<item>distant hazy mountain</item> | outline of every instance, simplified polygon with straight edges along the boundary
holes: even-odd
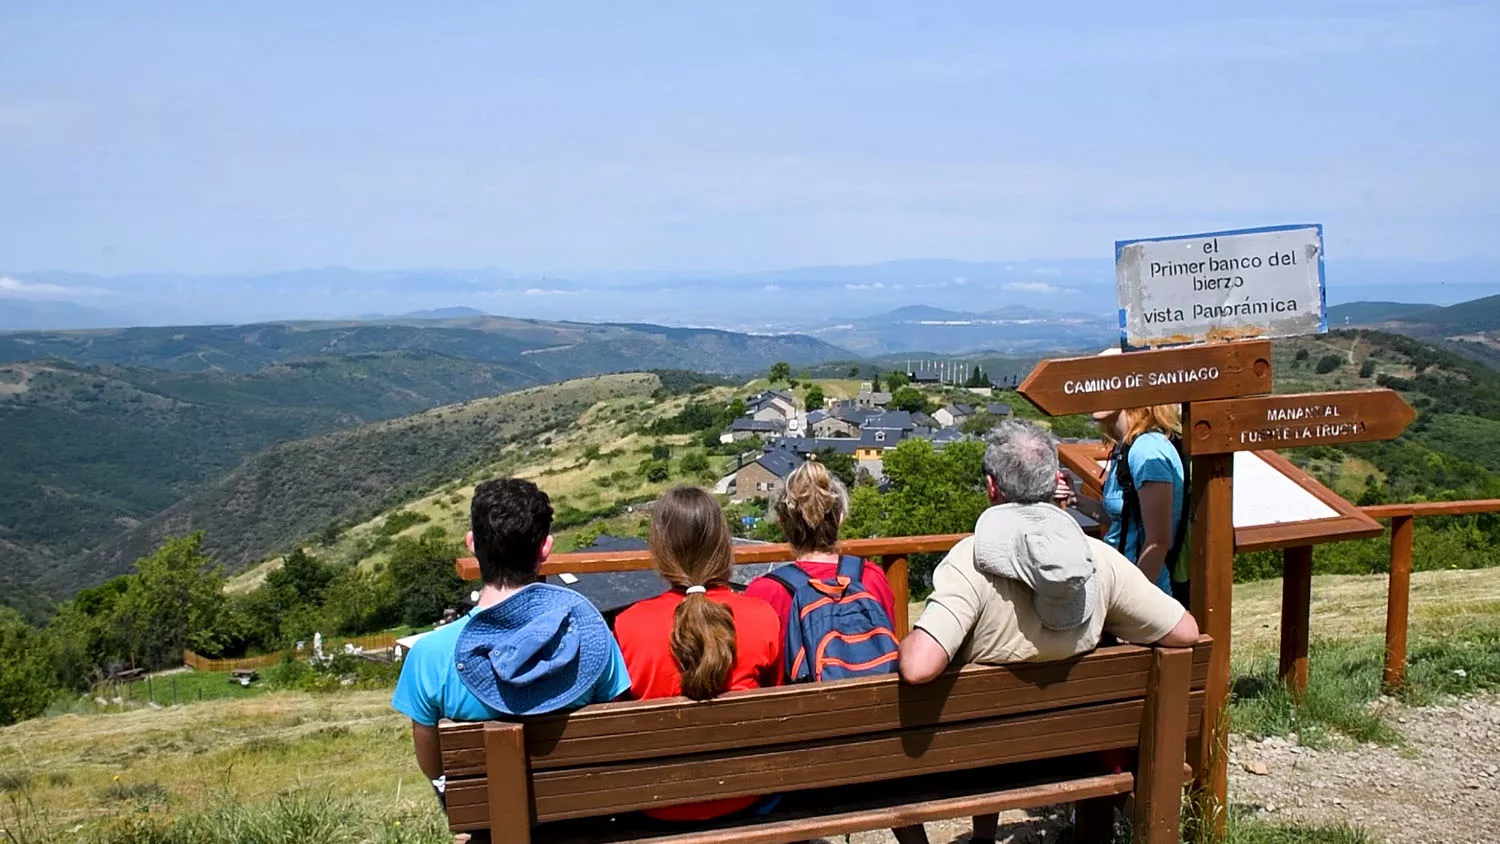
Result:
[[[1415,304],[1383,302],[1359,302],[1331,308],[1329,314],[1330,327],[1373,327],[1434,342],[1450,350],[1500,369],[1500,294],[1444,307]]]
[[[986,350],[1006,355],[1021,355],[1104,346],[1119,337],[1116,319],[1089,313],[1057,313],[1018,305],[982,313],[948,310],[926,306],[908,306],[871,317],[841,320],[807,330],[809,334],[864,355],[886,355],[904,353],[964,354]]]
[[[82,306],[69,302],[0,298],[0,331],[23,330],[84,329],[125,324],[122,318],[97,309]]]
[[[46,327],[95,327],[103,325],[183,325],[343,318],[355,314],[408,315],[381,319],[460,317],[457,307],[524,318],[595,322],[630,322],[709,327],[758,333],[783,332],[836,319],[872,317],[915,302],[959,312],[985,314],[1017,307],[1112,317],[1116,309],[1114,268],[1107,252],[1095,258],[1015,261],[902,260],[866,265],[801,267],[748,273],[667,271],[557,273],[478,269],[359,270],[330,266],[269,273],[209,275],[140,274],[110,277],[55,271],[32,272],[0,271],[0,312],[30,298],[60,300],[107,313],[107,321],[80,312],[61,323],[48,319]],[[1485,258],[1456,261],[1382,261],[1332,258],[1327,264],[1328,300],[1332,304],[1413,296],[1433,305],[1448,305],[1500,292],[1500,261]]]
[[[488,312],[474,308],[459,306],[414,311],[400,316],[405,319],[434,320],[443,320],[479,316],[487,316]]]

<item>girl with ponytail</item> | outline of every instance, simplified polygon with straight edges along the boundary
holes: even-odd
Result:
[[[762,601],[733,592],[729,587],[732,553],[729,525],[717,501],[703,489],[681,486],[665,492],[652,517],[649,544],[656,569],[671,588],[658,597],[639,602],[619,614],[614,627],[631,679],[631,698],[642,699],[685,696],[695,700],[709,700],[727,691],[779,685],[782,673],[782,638],[775,613]],[[646,814],[665,821],[691,821],[715,818],[751,807],[758,798],[747,797],[649,810]]]
[[[773,502],[774,515],[796,556],[795,565],[815,581],[836,578],[839,561],[839,531],[849,511],[849,497],[844,485],[821,463],[809,461],[793,471]],[[745,594],[765,601],[776,611],[781,636],[785,637],[793,606],[792,596],[781,583],[763,575],[750,583]],[[879,602],[889,618],[895,618],[894,597],[883,568],[874,562],[866,560],[860,576],[862,584]]]

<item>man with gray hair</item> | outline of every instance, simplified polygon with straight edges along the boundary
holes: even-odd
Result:
[[[1052,503],[1058,469],[1057,441],[1048,430],[1027,421],[1007,420],[989,434],[984,461],[986,488],[991,505],[979,518],[973,535],[956,544],[933,573],[933,592],[912,631],[900,644],[899,672],[904,681],[915,684],[929,683],[952,664],[997,664],[1062,660],[1095,649],[1105,631],[1129,643],[1191,646],[1200,634],[1194,618],[1109,544],[1086,536],[1072,516]],[[994,841],[995,816],[976,817],[973,843]]]

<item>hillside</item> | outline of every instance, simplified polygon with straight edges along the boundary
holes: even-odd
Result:
[[[506,364],[533,376],[536,384],[602,373],[688,368],[699,372],[746,372],[762,370],[780,359],[805,364],[850,357],[846,351],[810,337],[795,335],[752,335],[706,329],[684,329],[641,324],[624,325],[534,321],[492,316],[475,316],[442,320],[282,323],[0,334],[0,363],[56,358],[78,363],[140,366],[176,371],[222,371],[246,373],[274,364],[327,356],[396,351],[424,351],[486,363]]]
[[[1500,294],[1445,307],[1384,302],[1358,302],[1330,308],[1329,325],[1336,327],[1365,326],[1433,342],[1446,349],[1494,367],[1500,367]]]
[[[1294,449],[1287,453],[1346,497],[1370,501],[1500,497],[1500,459],[1492,445],[1500,434],[1500,373],[1448,350],[1409,337],[1368,330],[1335,331],[1323,336],[1276,341],[1274,349],[1275,388],[1278,393],[1387,387],[1399,390],[1419,413],[1414,424],[1396,440],[1337,448]]]
[[[343,356],[274,365],[252,374],[163,372],[135,367],[86,366],[56,361],[0,365],[0,485],[0,541],[8,550],[6,570],[19,581],[58,566],[175,503],[207,480],[227,473],[250,455],[277,443],[411,414],[434,406],[495,394],[534,384],[534,377],[502,365],[460,360],[426,352]]]
[[[167,536],[204,531],[206,548],[231,571],[317,534],[333,522],[359,519],[496,461],[507,448],[527,450],[547,447],[551,434],[569,428],[597,403],[628,397],[648,399],[662,384],[656,375],[632,374],[593,377],[435,409],[416,415],[323,436],[280,444],[254,456],[234,471],[77,560],[60,562],[42,581],[59,590],[97,582],[126,570],[132,561],[148,553]]]

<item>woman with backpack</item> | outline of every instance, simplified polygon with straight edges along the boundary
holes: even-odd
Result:
[[[733,592],[729,587],[732,558],[731,535],[725,515],[714,497],[700,488],[680,486],[666,492],[654,510],[648,542],[656,569],[671,587],[661,595],[637,603],[619,614],[614,629],[630,676],[632,700],[682,696],[706,701],[728,691],[780,685],[782,674],[782,640],[776,615],[763,601]],[[716,818],[750,808],[759,799],[753,796],[682,805],[647,811],[647,816],[666,821],[696,821]]]
[[[893,630],[894,597],[883,569],[874,562],[839,554],[839,531],[849,511],[849,497],[844,485],[816,460],[807,462],[792,472],[773,502],[773,512],[794,553],[796,561],[750,582],[745,595],[761,599],[775,610],[784,644],[787,682],[799,682],[896,673],[898,641]],[[920,825],[892,830],[899,844],[925,844],[928,838]]]
[[[807,621],[806,606],[817,602],[818,588],[815,584],[835,582],[841,577],[848,577],[855,587],[842,596],[846,617],[858,611],[870,619],[855,618],[849,622],[829,621],[829,625],[849,623],[889,630],[894,655],[894,637],[890,620],[894,617],[894,597],[883,569],[873,561],[841,556],[839,549],[839,531],[849,509],[848,493],[842,483],[822,464],[811,460],[792,472],[773,503],[774,514],[795,555],[795,563],[751,581],[745,594],[762,599],[774,609],[779,620],[787,663],[786,679],[791,681],[823,679],[818,666],[803,664],[803,671],[797,671],[799,650],[815,651],[818,642],[803,643],[804,638],[824,638],[814,630],[803,637],[791,622],[795,618]],[[835,676],[858,676],[871,673],[893,673],[895,660],[853,672],[835,671]],[[861,666],[879,658],[879,654],[867,653],[856,663]],[[843,630],[850,638],[870,632],[866,630]]]
[[[1176,579],[1173,572],[1185,535],[1186,474],[1178,446],[1182,434],[1179,405],[1159,405],[1150,407],[1094,412],[1093,420],[1113,449],[1103,477],[1102,504],[1110,523],[1104,540],[1117,549],[1165,592],[1174,595],[1174,580],[1180,602],[1186,605],[1186,578]]]

